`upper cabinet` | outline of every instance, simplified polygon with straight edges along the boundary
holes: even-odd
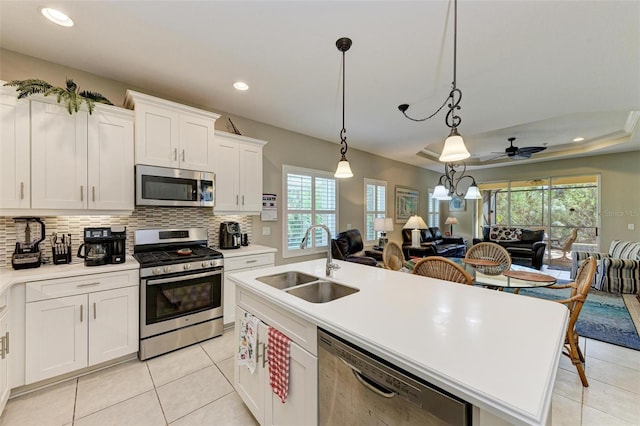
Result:
[[[215,214],[260,214],[262,207],[262,151],[266,141],[246,137],[219,131],[216,132],[214,171],[216,176],[216,201],[214,209]]]
[[[0,93],[0,170],[2,174],[0,178],[0,208],[14,208],[21,209],[30,207],[30,150],[29,127],[29,100],[17,100],[17,92],[13,89],[1,88]]]
[[[32,200],[31,205],[32,209],[125,210],[132,211],[134,207],[133,126],[133,116],[130,111],[114,107],[97,105],[92,115],[83,110],[70,115],[64,106],[54,103],[32,101],[31,110],[31,139]]]
[[[0,178],[0,215],[20,215],[72,213],[80,214],[104,212],[112,214],[129,213],[134,210],[134,173],[133,160],[134,116],[130,110],[99,104],[90,116],[85,108],[70,115],[65,106],[57,103],[55,97],[33,96],[28,100],[17,100],[14,92],[3,90],[1,101]]]
[[[135,137],[135,164],[141,164],[210,172],[214,171],[214,123],[221,115],[190,107],[137,92],[128,90],[126,94],[125,103],[126,108],[135,109],[136,128]]]

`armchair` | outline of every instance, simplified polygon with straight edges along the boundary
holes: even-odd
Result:
[[[348,261],[373,266],[377,265],[377,260],[371,257],[365,256],[363,242],[360,231],[356,229],[352,229],[339,233],[331,242],[332,255],[334,259]]]
[[[640,294],[640,243],[627,241],[612,240],[608,253],[596,253],[577,251],[572,251],[572,259],[571,278],[574,278],[582,261],[591,256],[595,257],[597,261],[597,269],[591,285],[598,290],[616,293],[621,293]]]

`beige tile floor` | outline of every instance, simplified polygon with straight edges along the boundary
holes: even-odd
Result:
[[[135,360],[34,392],[10,399],[0,420],[0,426],[133,425],[253,425],[257,424],[232,387],[234,343],[232,331],[227,331],[223,336],[143,362]],[[586,374],[591,386],[583,388],[575,368],[565,356],[561,358],[552,400],[552,425],[640,425],[640,352],[589,339],[581,339],[581,346],[586,357]]]

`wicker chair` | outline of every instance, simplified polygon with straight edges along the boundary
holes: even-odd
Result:
[[[474,245],[467,251],[465,259],[478,259],[493,260],[500,263],[498,266],[476,266],[476,270],[486,275],[499,275],[511,268],[511,257],[505,248],[498,244],[490,242],[482,242]]]
[[[568,288],[572,288],[571,293],[569,298],[556,301],[566,305],[570,312],[569,322],[565,339],[563,350],[563,354],[571,359],[577,370],[584,387],[589,387],[583,366],[585,359],[579,347],[579,336],[576,330],[576,324],[582,307],[587,297],[596,269],[597,263],[595,257],[590,257],[582,263],[577,273],[575,281],[566,285],[556,285],[548,287],[557,289]]]
[[[385,269],[395,270],[397,271],[403,268],[405,263],[404,255],[400,246],[396,243],[392,242],[388,242],[384,247],[382,256],[383,260],[383,265]]]
[[[465,271],[463,267],[452,261],[446,258],[438,256],[431,256],[422,259],[417,262],[413,270],[413,274],[440,279],[453,282],[471,285],[473,284],[473,279],[470,274]]]

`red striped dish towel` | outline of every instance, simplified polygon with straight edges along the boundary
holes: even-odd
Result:
[[[289,376],[289,367],[290,339],[278,330],[269,326],[268,335],[268,351],[269,367],[270,385],[276,395],[280,397],[282,403],[285,403],[288,394]]]

